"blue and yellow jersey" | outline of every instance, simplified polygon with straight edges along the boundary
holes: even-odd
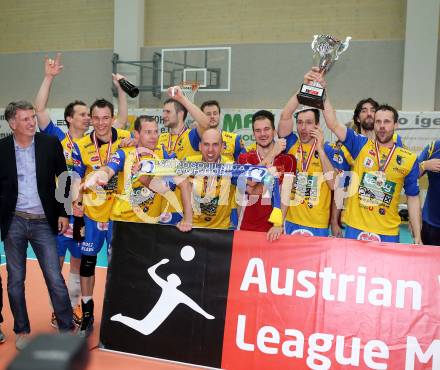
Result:
[[[109,143],[103,143],[97,152],[95,145],[92,138],[93,132],[80,139],[74,144],[75,150],[72,155],[73,161],[73,170],[79,174],[83,178],[93,171],[98,170],[101,166],[106,164]],[[84,193],[83,201],[85,214],[92,220],[100,222],[108,222],[110,216],[119,176],[115,175],[105,187],[100,187],[95,190],[88,189]],[[130,136],[130,132],[123,130],[112,128],[112,144],[110,150],[110,154],[114,154],[117,150],[121,140]]]
[[[429,183],[422,213],[423,220],[432,226],[440,228],[440,190],[440,173],[438,172],[427,171],[428,181]],[[432,142],[423,149],[418,158],[419,162],[426,161],[432,159],[440,159],[440,140]]]
[[[59,140],[63,148],[63,151],[66,162],[68,172],[73,170],[73,162],[72,153],[74,149],[74,145],[71,145],[75,143],[81,139],[72,139],[72,142],[66,134],[57,126],[51,121],[50,121],[46,128],[40,131],[51,136],[56,136]]]
[[[186,129],[181,135],[177,134],[172,134],[168,132],[160,134],[158,142],[158,147],[163,145],[166,149],[168,155],[175,153],[177,159],[181,160],[189,156],[195,155],[199,153],[199,147],[200,139],[196,128]]]
[[[347,148],[343,145],[341,145],[339,151],[336,147],[336,143],[334,146],[336,152],[335,155],[334,160],[337,161],[338,167],[336,168],[342,171],[349,171],[352,166],[353,166],[354,160],[351,155]],[[404,144],[402,139],[401,136],[394,132],[393,136],[393,140],[396,144],[397,147],[401,147],[407,149],[407,148]],[[357,134],[360,135],[362,134]]]
[[[135,147],[129,147],[117,150],[112,156],[107,166],[113,170],[115,174],[119,174],[118,178],[117,193],[114,201],[110,218],[111,220],[131,222],[135,222],[158,223],[161,212],[162,197],[158,194],[143,185],[138,181],[132,182],[132,169],[134,165],[138,160]],[[162,148],[156,147],[154,151],[154,155],[146,154],[142,154],[139,158],[139,160],[152,158],[163,159],[164,157]]]
[[[251,144],[247,146],[246,145],[245,151],[248,152],[252,151],[256,151],[257,149],[256,143],[253,143]]]
[[[228,160],[233,162],[237,162],[239,156],[244,150],[244,145],[240,135],[226,131],[222,131],[223,149],[222,156],[227,158]]]
[[[419,194],[418,179],[419,171],[417,158],[415,154],[404,148],[396,146],[395,150],[384,172],[379,171],[375,142],[362,135],[358,135],[351,129],[347,129],[347,137],[343,143],[353,159],[352,170],[354,174],[350,182],[348,193],[352,195],[348,198],[345,211],[342,219],[347,225],[357,229],[384,235],[395,235],[399,234],[400,217],[398,213],[398,206],[400,194],[403,186],[406,195],[414,196]],[[380,165],[383,166],[390,152],[389,148],[379,146]]]
[[[193,186],[192,194],[193,214],[193,227],[228,229],[231,225],[231,213],[235,206],[235,190],[236,186],[231,183],[231,178],[226,176],[210,177],[195,176],[192,180]],[[202,154],[185,158],[189,161],[194,161],[198,162],[202,161]],[[220,163],[233,163],[233,161],[222,155]]]
[[[286,137],[286,153],[295,156],[297,163],[296,176],[292,188],[290,196],[290,204],[287,211],[286,220],[299,225],[316,228],[324,228],[328,227],[329,223],[331,200],[331,191],[324,177],[322,164],[317,151],[312,154],[309,166],[305,172],[302,171],[303,157],[307,159],[312,148],[312,144],[302,144],[303,152],[303,156],[301,156],[300,149],[300,142],[296,134],[292,133]],[[333,166],[334,149],[326,142],[324,148],[326,154]]]

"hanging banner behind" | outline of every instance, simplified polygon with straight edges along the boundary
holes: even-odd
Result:
[[[440,138],[440,112],[399,112],[399,124],[398,133],[411,151],[418,153],[428,144],[432,141]],[[222,126],[225,131],[234,132],[242,135],[244,143],[248,145],[254,142],[254,138],[252,134],[252,115],[259,109],[222,109]],[[152,109],[145,108],[141,109],[133,109],[129,110],[129,121],[132,127],[135,119],[138,115],[145,114],[154,116],[159,124],[162,132],[166,130],[163,126],[162,113],[162,109]],[[64,109],[49,109],[50,115],[54,122],[67,131],[67,127],[64,121]],[[0,138],[11,132],[8,125],[4,118],[4,109],[0,109]],[[346,110],[338,110],[337,115],[340,122],[347,123],[351,121],[353,112]],[[322,124],[328,141],[335,141],[335,137],[326,129],[325,124]],[[268,109],[275,114],[275,123],[277,124],[282,109]]]
[[[125,223],[115,223],[113,255],[108,274],[101,330],[102,348],[205,366],[235,370],[264,369],[440,369],[440,249],[435,247],[357,241],[344,239],[294,236],[284,236],[277,242],[267,243],[264,233],[199,229],[184,234],[169,226]]]

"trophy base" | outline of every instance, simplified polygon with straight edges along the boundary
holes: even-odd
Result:
[[[323,110],[324,108],[325,97],[326,97],[325,89],[321,87],[308,85],[306,84],[302,84],[300,91],[297,95],[298,102],[303,105]]]

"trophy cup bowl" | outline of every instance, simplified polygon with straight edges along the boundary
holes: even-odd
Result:
[[[313,58],[314,62],[314,66],[319,68],[320,72],[323,74],[327,73],[342,53],[347,50],[351,38],[350,36],[346,37],[344,43],[330,35],[314,35],[314,38],[312,42],[311,47],[314,52]],[[320,109],[324,109],[325,95],[326,97],[325,89],[317,82],[310,84],[302,84],[300,91],[297,96],[300,104]]]

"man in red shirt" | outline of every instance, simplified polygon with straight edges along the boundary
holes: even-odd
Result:
[[[260,110],[255,113],[252,118],[252,126],[253,132],[256,142],[256,149],[249,152],[240,154],[237,163],[244,164],[263,165],[269,167],[274,167],[280,175],[280,183],[281,185],[283,173],[295,173],[296,167],[296,159],[291,155],[282,153],[286,145],[284,138],[276,142],[274,140],[275,133],[274,116],[271,112],[264,110]],[[241,203],[242,207],[240,213],[238,229],[243,230],[267,232],[267,240],[272,241],[278,239],[283,230],[283,225],[277,225],[273,224],[268,221],[273,208],[272,203],[272,195],[264,184],[248,181],[246,187],[245,201]]]

